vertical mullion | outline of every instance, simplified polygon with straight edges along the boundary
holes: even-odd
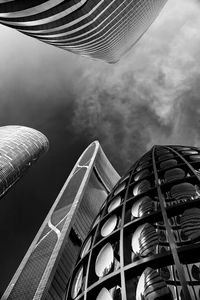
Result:
[[[159,181],[155,159],[155,145],[152,152],[152,157],[154,173],[156,186],[161,210],[168,238],[172,254],[174,261],[182,287],[183,292],[185,299],[190,300],[191,300],[191,296],[189,291],[185,277],[184,270],[182,265],[180,262],[175,243],[174,237],[171,231],[171,227],[169,223],[168,218],[165,207],[165,199],[162,194],[160,186]]]
[[[126,293],[126,283],[124,271],[124,224],[126,209],[126,203],[129,191],[129,188],[133,173],[139,162],[139,160],[135,166],[134,164],[134,170],[129,171],[129,179],[127,185],[123,203],[122,216],[120,232],[120,255],[121,273],[120,271],[121,279],[121,288],[122,300],[127,300]]]

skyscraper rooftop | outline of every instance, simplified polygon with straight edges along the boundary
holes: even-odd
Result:
[[[50,44],[75,53],[110,62],[114,62],[118,61],[122,54],[126,52],[130,47],[136,43],[154,21],[165,4],[168,0],[73,0],[69,1],[59,0],[51,0],[19,1],[16,0],[12,1],[0,1],[0,23],[1,23],[16,29],[28,35]]]

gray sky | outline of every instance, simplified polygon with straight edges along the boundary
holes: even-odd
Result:
[[[199,146],[200,134],[200,55],[200,37],[199,33],[200,25],[200,6],[199,1],[191,0],[169,0],[159,17],[135,47],[117,64],[109,65],[105,63],[86,59],[45,44],[5,27],[0,26],[0,37],[1,43],[0,54],[0,125],[15,124],[29,126],[42,131],[50,139],[50,151],[24,178],[9,194],[0,201],[0,233],[4,241],[0,248],[0,278],[2,278],[0,289],[1,294],[27,249],[76,160],[87,145],[94,139],[99,139],[106,154],[118,171],[122,174],[137,158],[154,144],[182,144]]]

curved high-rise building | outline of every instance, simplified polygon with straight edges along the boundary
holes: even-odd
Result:
[[[80,248],[88,233],[94,219],[98,213],[101,206],[120,177],[108,161],[98,142],[94,142],[86,149],[77,162],[69,176],[39,231],[36,236],[18,269],[1,299],[23,300],[56,299],[54,300],[62,299],[65,295],[68,281],[72,272],[80,251]]]
[[[30,36],[37,38],[42,41],[69,51],[97,59],[101,59],[108,62],[115,62],[119,60],[120,56],[138,41],[158,15],[167,0],[73,0],[69,1],[63,0],[36,0],[32,1],[18,0],[3,1],[0,1],[0,23],[16,29]]]
[[[165,300],[195,300],[200,299],[200,149],[192,147],[172,146],[155,146],[133,165],[131,169],[123,176],[108,196],[94,222],[82,247],[69,283],[65,300],[120,300]]]
[[[34,129],[22,126],[4,126],[0,128],[0,197],[2,197],[9,189],[13,184],[17,182],[28,168],[40,157],[42,153],[47,151],[48,147],[48,141],[46,137],[40,132]]]

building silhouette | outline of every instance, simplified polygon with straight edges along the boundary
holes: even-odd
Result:
[[[200,161],[200,149],[194,147],[176,146],[155,146],[140,159],[120,178],[105,156],[98,142],[94,142],[85,151],[76,164],[20,266],[1,300],[10,299],[28,299],[101,300],[129,300],[133,299],[140,300],[158,299],[197,300],[200,296]]]
[[[13,0],[11,1],[1,1],[0,6],[0,23],[16,29],[23,33],[36,38],[42,41],[69,51],[96,59],[101,59],[108,62],[117,62],[121,56],[125,52],[138,41],[158,15],[167,0],[75,0],[69,1],[59,0],[21,1]]]
[[[41,154],[48,150],[48,141],[46,137],[41,133],[31,128],[26,127],[22,126],[4,126],[0,128],[0,198],[21,178],[26,171],[33,163],[37,161]]]

